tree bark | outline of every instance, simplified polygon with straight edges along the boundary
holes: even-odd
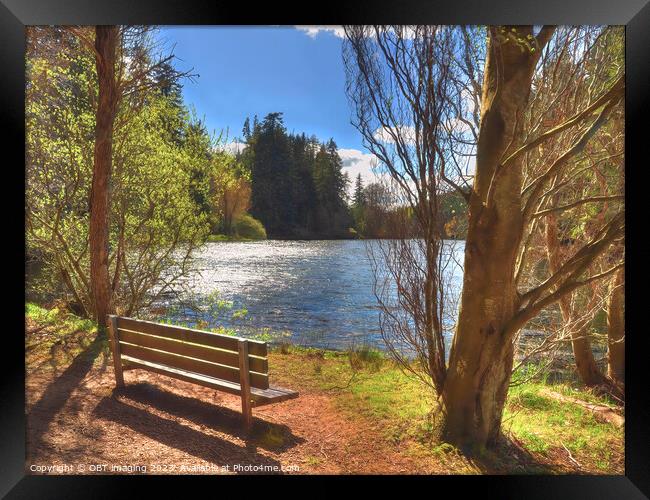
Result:
[[[591,345],[588,328],[590,322],[589,318],[583,319],[576,318],[575,308],[571,304],[571,294],[566,294],[558,301],[563,321],[572,326],[571,333],[572,348],[578,373],[583,383],[589,387],[597,386],[606,383],[606,379],[597,365]],[[562,260],[558,237],[557,218],[555,214],[549,214],[546,219],[546,242],[550,273],[555,274],[561,266]]]
[[[515,43],[501,43],[496,27],[490,30],[481,104],[481,121],[476,162],[476,174],[469,206],[469,224],[466,242],[463,287],[457,330],[450,353],[449,367],[442,398],[445,409],[443,438],[463,448],[481,448],[495,443],[500,433],[501,419],[511,375],[514,355],[513,332],[507,326],[517,311],[519,300],[515,279],[515,265],[523,229],[523,219],[521,203],[522,173],[521,164],[517,161],[504,169],[499,163],[521,132],[522,115],[529,98],[532,76],[539,51],[524,50]],[[532,34],[532,27],[517,27],[518,35],[525,37]]]
[[[617,271],[613,282],[609,299],[607,312],[608,330],[608,376],[619,385],[624,386],[625,376],[625,345],[624,341],[625,335],[624,308],[624,283],[625,279],[624,266]]]
[[[109,246],[110,181],[112,165],[112,140],[114,120],[118,99],[117,85],[115,75],[115,63],[118,31],[116,26],[97,26],[95,34],[96,65],[98,81],[98,103],[96,113],[94,163],[90,203],[89,245],[90,253],[90,274],[95,318],[100,329],[104,330],[107,324],[107,316],[112,310],[112,297],[108,264]]]

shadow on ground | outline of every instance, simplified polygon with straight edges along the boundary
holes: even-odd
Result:
[[[540,461],[538,457],[532,454],[528,451],[515,440],[503,435],[494,449],[480,453],[469,453],[465,454],[467,460],[483,474],[523,474],[527,475],[548,474],[556,474],[564,472],[549,464]]]
[[[160,443],[218,466],[240,464],[277,468],[277,470],[266,469],[266,472],[279,472],[281,463],[271,457],[259,454],[256,447],[247,441],[245,448],[229,441],[195,429],[171,419],[164,418],[129,404],[129,400],[147,404],[153,404],[164,411],[176,408],[179,403],[184,404],[186,398],[180,397],[173,394],[156,390],[152,392],[137,386],[131,390],[127,389],[125,394],[121,391],[102,399],[93,411],[93,416],[119,424]],[[220,421],[216,407],[198,401],[199,404],[191,407],[180,416],[190,417],[193,408],[199,411],[198,421],[206,420],[200,424],[217,430],[228,429],[229,425]],[[212,417],[208,418],[208,407],[212,408]],[[151,394],[156,396],[151,400]],[[145,394],[143,398],[138,397]]]
[[[303,438],[294,435],[288,426],[262,420],[254,416],[252,430],[248,433],[244,430],[241,413],[226,407],[212,404],[193,397],[184,396],[163,390],[156,386],[145,382],[133,383],[119,390],[114,390],[113,397],[123,402],[129,400],[150,406],[166,413],[206,427],[244,440],[248,448],[258,447],[275,452],[285,451],[298,444],[305,442]]]
[[[30,428],[30,439],[33,443],[29,449],[37,449],[42,443],[42,439],[52,421],[70,399],[72,394],[91,370],[96,359],[102,351],[105,344],[105,338],[98,334],[90,344],[76,356],[70,365],[52,382],[47,387],[40,398],[31,408],[27,416],[28,422],[37,424]]]

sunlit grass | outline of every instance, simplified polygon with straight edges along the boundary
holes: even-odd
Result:
[[[25,303],[25,315],[28,322],[25,339],[25,346],[29,354],[26,360],[28,367],[37,366],[57,370],[67,364],[80,354],[84,352],[97,336],[97,325],[93,320],[81,318],[69,312],[60,309],[56,307],[48,309],[32,303]],[[102,339],[100,348],[107,354],[109,349],[108,339]],[[98,357],[96,363],[102,362]]]
[[[571,453],[575,461],[586,466],[592,464],[604,472],[610,471],[618,454],[622,454],[624,435],[622,430],[610,423],[597,420],[593,412],[577,404],[559,401],[547,394],[549,390],[587,402],[602,402],[603,398],[599,398],[588,391],[575,389],[565,384],[546,384],[531,382],[524,385],[511,388],[504,414],[503,427],[505,432],[519,440],[530,451],[546,456],[553,450],[568,455],[567,450]]]
[[[434,425],[436,410],[436,398],[432,390],[413,377],[405,375],[393,362],[385,357],[378,367],[376,362],[359,362],[365,355],[290,346],[283,355],[279,349],[271,353],[272,378],[290,386],[297,381],[314,389],[326,391],[334,396],[338,408],[350,416],[362,417],[394,444],[407,444],[406,451],[418,457],[452,460],[455,467],[465,468],[461,472],[478,472],[462,460],[458,460],[459,453],[453,446],[437,441]],[[533,381],[511,388],[503,418],[503,429],[505,436],[521,444],[527,452],[543,461],[552,462],[553,452],[571,465],[566,448],[584,470],[607,473],[623,473],[620,469],[624,443],[623,430],[597,420],[591,411],[579,405],[560,401],[548,396],[548,391],[564,394],[583,401],[603,403],[606,398],[566,384],[555,384]],[[539,473],[543,469],[528,465],[524,470],[518,469],[513,472]],[[508,457],[502,467],[513,467],[515,462]]]

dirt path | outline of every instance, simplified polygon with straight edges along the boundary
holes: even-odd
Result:
[[[276,472],[329,474],[346,473],[375,473],[392,474],[421,472],[418,464],[383,439],[380,432],[363,423],[362,417],[352,419],[336,411],[331,396],[296,387],[301,393],[300,398],[254,410],[254,429],[249,437],[241,431],[239,398],[195,385],[139,370],[125,372],[126,390],[113,393],[114,381],[111,364],[104,353],[96,354],[100,346],[91,344],[66,367],[58,370],[43,366],[28,373],[26,384],[28,423],[27,473],[129,473],[136,466],[146,466],[146,472],[159,474]],[[72,471],[58,469],[30,471],[31,466],[65,465],[71,466]],[[97,471],[90,470],[93,465],[108,466]]]
[[[401,413],[405,393],[410,404],[419,393],[391,371],[362,371],[364,380],[350,386],[348,359],[328,358],[321,352],[271,353],[271,381],[301,392],[297,399],[254,409],[254,425],[250,435],[242,430],[240,401],[239,397],[137,369],[125,372],[126,389],[116,392],[108,341],[97,340],[85,324],[64,319],[43,328],[28,321],[26,394],[27,432],[27,474],[121,474],[128,473],[173,474],[281,473],[292,474],[429,474],[578,473],[623,472],[623,448],[615,434],[608,434],[590,449],[575,444],[582,434],[568,433],[563,440],[547,444],[535,434],[535,446],[545,445],[541,451],[530,450],[530,433],[554,428],[561,433],[567,427],[556,419],[593,424],[579,414],[547,407],[549,399],[531,389],[531,401],[515,399],[513,411],[522,412],[523,438],[506,429],[507,436],[496,449],[471,458],[449,445],[432,441],[420,413]],[[417,433],[403,427],[416,421]],[[548,419],[539,424],[534,418]]]

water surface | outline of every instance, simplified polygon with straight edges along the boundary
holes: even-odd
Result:
[[[319,241],[290,241],[269,240],[257,242],[209,242],[197,255],[198,272],[191,279],[192,292],[199,296],[208,296],[216,290],[224,300],[233,301],[233,311],[243,307],[247,310],[246,319],[233,320],[231,312],[216,317],[202,317],[211,325],[225,324],[234,328],[244,336],[268,327],[272,332],[289,332],[291,342],[316,347],[343,349],[368,343],[382,349],[383,343],[380,336],[378,303],[373,291],[373,274],[366,245],[377,245],[377,242],[353,240]],[[450,277],[454,287],[460,290],[463,270],[453,262],[444,272]],[[447,249],[452,249],[460,263],[464,250],[464,242],[460,241],[445,242]]]

